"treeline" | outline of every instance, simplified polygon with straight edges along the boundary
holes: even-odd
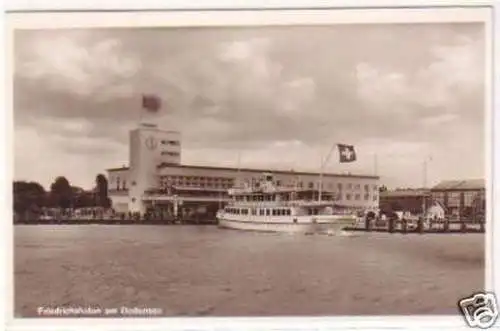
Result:
[[[13,186],[13,207],[15,212],[19,214],[40,214],[44,208],[50,208],[69,209],[76,208],[97,207],[110,208],[111,202],[107,194],[108,184],[106,177],[101,174],[96,176],[94,189],[90,191],[86,191],[80,187],[72,186],[68,180],[64,176],[57,177],[51,185],[49,191],[46,191],[44,187],[36,182],[18,181],[14,181]]]

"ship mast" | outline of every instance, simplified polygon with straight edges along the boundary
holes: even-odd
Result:
[[[319,177],[319,188],[318,201],[321,202],[322,196],[322,186],[324,168],[329,160],[333,151],[335,148],[337,144],[333,144],[325,158],[321,160],[320,170]]]

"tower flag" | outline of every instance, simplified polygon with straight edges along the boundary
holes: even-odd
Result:
[[[339,162],[341,163],[345,163],[352,162],[356,161],[356,155],[355,150],[353,145],[339,144],[337,144],[337,145],[339,152]]]
[[[161,107],[161,99],[157,95],[149,94],[143,94],[142,99],[142,108],[148,111],[153,112],[157,112]]]

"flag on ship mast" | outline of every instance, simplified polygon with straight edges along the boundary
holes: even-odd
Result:
[[[342,163],[347,163],[356,161],[356,154],[355,149],[353,145],[341,144],[337,144],[337,145],[339,152],[339,162]]]

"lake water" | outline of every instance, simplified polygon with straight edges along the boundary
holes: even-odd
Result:
[[[37,307],[81,307],[98,306],[104,309],[126,307],[138,307],[154,309],[163,316],[250,316],[291,315],[458,314],[457,300],[484,288],[484,234],[410,234],[362,233],[351,236],[298,235],[246,232],[219,229],[213,226],[166,226],[76,225],[24,226],[14,226],[15,317],[37,316]]]

